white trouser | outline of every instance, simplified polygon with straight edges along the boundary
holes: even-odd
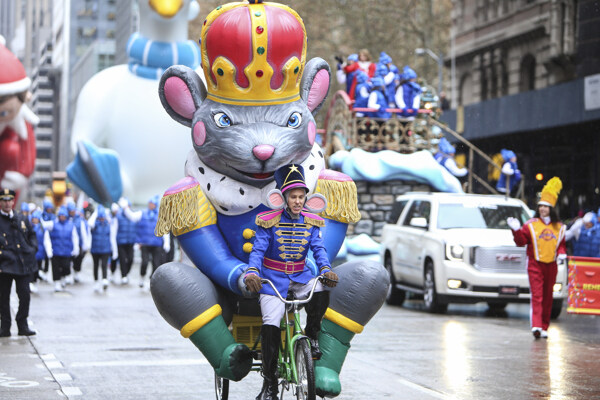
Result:
[[[285,304],[275,295],[271,295],[261,294],[259,300],[262,315],[263,325],[271,325],[279,327],[282,318],[285,312]],[[294,293],[296,299],[305,299],[309,296],[315,277],[305,284],[299,283],[291,281],[287,292]],[[320,281],[315,285],[315,293],[320,292],[325,290],[325,289]]]

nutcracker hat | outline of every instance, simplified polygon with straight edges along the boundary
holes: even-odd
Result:
[[[289,103],[300,99],[300,83],[306,60],[307,37],[303,21],[296,12],[286,5],[258,0],[252,0],[245,2],[233,2],[218,7],[209,14],[203,24],[200,41],[201,49],[201,63],[207,83],[207,98],[220,103],[239,105],[269,105]]]
[[[561,180],[557,177],[552,177],[546,184],[543,188],[541,193],[541,197],[539,201],[538,200],[538,205],[546,205],[551,207],[555,207],[559,194],[562,188],[562,184]]]
[[[277,188],[283,193],[289,190],[297,188],[303,188],[308,194],[309,190],[305,182],[304,168],[299,164],[289,164],[282,167],[275,171],[274,176]]]
[[[0,200],[11,200],[15,198],[16,194],[16,193],[14,190],[5,188],[1,190],[0,191]]]
[[[20,93],[29,89],[31,81],[27,76],[22,63],[13,53],[0,42],[0,65],[3,65],[0,69],[0,97]]]

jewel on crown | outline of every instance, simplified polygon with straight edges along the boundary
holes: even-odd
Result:
[[[201,42],[202,65],[207,84],[208,98],[218,102],[240,105],[266,105],[287,103],[299,99],[299,86],[306,59],[306,32],[302,20],[296,12],[283,4],[255,1],[231,3],[218,7],[210,13],[204,23],[201,34]]]

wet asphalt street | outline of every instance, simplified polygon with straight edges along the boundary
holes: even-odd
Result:
[[[534,340],[528,329],[528,305],[509,305],[503,315],[487,315],[487,305],[451,305],[446,315],[433,315],[420,311],[421,301],[411,300],[402,307],[385,305],[366,327],[363,333],[355,337],[341,374],[343,390],[338,398],[347,400],[382,399],[600,399],[600,316],[570,315],[565,312],[550,327],[548,340]],[[111,285],[105,293],[94,293],[90,258],[84,262],[84,281],[61,293],[55,293],[51,284],[40,284],[40,293],[33,295],[30,317],[32,327],[39,331],[38,335],[30,338],[16,336],[16,327],[13,323],[13,337],[0,339],[0,399],[103,399],[215,399],[212,369],[198,350],[160,317],[148,292],[138,287],[138,268],[134,265],[129,286]],[[252,400],[260,390],[261,380],[255,371],[239,382],[231,384],[230,400]],[[14,292],[12,298],[13,317],[17,301]],[[291,393],[286,393],[284,399],[292,399]]]

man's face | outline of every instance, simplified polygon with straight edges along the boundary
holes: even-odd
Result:
[[[13,96],[0,104],[0,123],[9,122],[15,118],[19,111],[22,105],[22,103],[17,96]]]
[[[0,199],[0,208],[3,212],[8,213],[13,209],[14,205],[14,198],[10,199]]]
[[[301,212],[304,205],[306,194],[305,190],[300,188],[291,189],[288,196],[287,201],[287,205],[293,214],[298,214]]]

